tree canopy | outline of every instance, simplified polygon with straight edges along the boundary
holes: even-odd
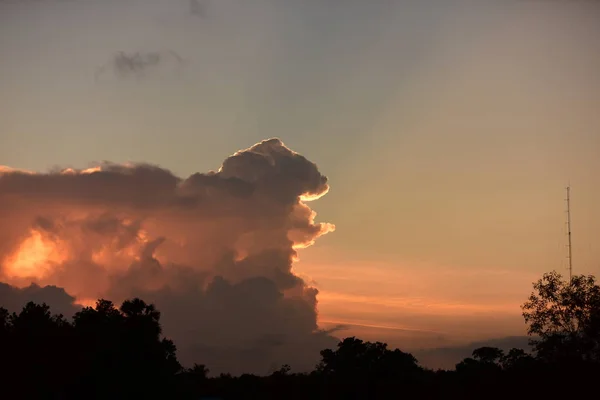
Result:
[[[534,291],[522,306],[524,319],[528,326],[528,333],[534,337],[532,341],[538,356],[549,361],[564,362],[600,362],[600,286],[596,283],[595,276],[573,276],[570,282],[563,279],[559,273],[551,272],[544,275],[539,281],[534,284]]]
[[[517,348],[506,351],[493,347],[479,347],[450,371],[424,369],[412,354],[388,347],[385,343],[364,341],[355,337],[343,338],[335,349],[322,349],[320,362],[311,373],[293,373],[293,366],[283,365],[268,376],[243,375],[235,377],[228,374],[210,377],[210,366],[198,363],[186,369],[178,363],[175,344],[163,336],[158,309],[140,299],[127,300],[117,308],[111,301],[100,299],[95,306],[84,308],[70,320],[52,313],[46,304],[27,303],[19,313],[10,313],[0,306],[0,377],[7,399],[187,399],[210,398],[228,399],[251,398],[284,399],[393,399],[405,397],[430,399],[557,398],[566,390],[570,396],[592,389],[600,370],[599,344],[600,289],[593,276],[577,276],[567,283],[556,271],[545,275],[533,285],[534,290],[521,309],[534,345],[532,354]]]

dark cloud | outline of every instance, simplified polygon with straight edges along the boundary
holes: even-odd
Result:
[[[69,317],[82,308],[74,304],[75,298],[66,293],[64,289],[53,286],[49,286],[41,287],[33,283],[29,286],[23,288],[19,288],[0,282],[0,306],[5,308],[10,312],[19,312],[27,302],[32,301],[40,304],[45,303],[51,305],[54,313]]]
[[[154,302],[163,314],[165,332],[178,343],[182,361],[206,363],[214,373],[224,371],[266,373],[276,364],[290,363],[297,370],[313,369],[322,348],[334,346],[337,341],[317,327],[317,291],[292,272],[292,265],[297,256],[296,249],[310,245],[319,236],[333,230],[333,225],[314,222],[315,214],[304,201],[319,198],[328,191],[328,183],[315,164],[289,149],[279,139],[269,139],[227,158],[219,170],[182,179],[159,167],[150,165],[125,166],[105,163],[95,168],[79,171],[69,170],[38,174],[13,171],[0,174],[0,220],[10,221],[0,232],[0,279],[21,288],[33,282],[39,285],[57,285],[81,302],[103,297],[116,301],[135,296]]]
[[[205,2],[201,2],[200,0],[189,0],[189,10],[191,15],[201,18],[205,17],[205,10],[206,6]]]
[[[138,79],[148,76],[151,74],[165,73],[174,76],[180,72],[185,63],[183,59],[176,52],[171,50],[165,51],[138,52],[128,53],[121,51],[115,54],[108,63],[98,68],[95,74],[96,81],[103,81],[114,77],[120,79],[129,79],[133,78]]]

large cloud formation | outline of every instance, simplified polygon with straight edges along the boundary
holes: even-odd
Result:
[[[67,311],[70,301],[83,305],[102,297],[118,302],[136,295],[154,304],[162,311],[165,333],[175,340],[183,363],[205,363],[214,372],[265,373],[287,362],[296,370],[313,369],[320,349],[335,345],[336,340],[317,327],[317,292],[294,273],[292,265],[297,256],[296,249],[311,245],[316,238],[334,229],[334,225],[314,222],[315,214],[305,203],[328,192],[327,178],[320,173],[316,165],[288,148],[278,139],[269,139],[226,158],[218,172],[196,173],[184,180],[161,168],[151,165],[117,165],[108,163],[86,170],[64,170],[40,174],[0,167],[0,280],[13,286],[0,286],[0,302],[17,308],[29,297],[58,304]]]

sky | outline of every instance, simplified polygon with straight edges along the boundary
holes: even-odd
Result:
[[[332,223],[336,230],[316,239],[312,246],[300,249],[289,272],[319,291],[314,312],[320,327],[339,337],[353,335],[407,348],[434,347],[526,333],[519,307],[531,292],[531,283],[552,269],[567,273],[565,185],[572,185],[573,273],[600,274],[600,222],[598,176],[600,169],[600,41],[600,3],[592,1],[378,1],[198,0],[202,13],[193,13],[188,0],[4,0],[0,2],[0,166],[42,172],[64,168],[84,169],[99,162],[155,164],[184,179],[197,172],[217,171],[228,157],[265,139],[280,138],[287,155],[300,153],[327,179],[328,194],[308,204],[317,214],[315,224]],[[117,52],[159,55],[159,66],[148,66],[144,76],[121,76],[112,70]],[[35,210],[22,207],[26,216],[35,219]],[[282,174],[293,183],[298,177]]]

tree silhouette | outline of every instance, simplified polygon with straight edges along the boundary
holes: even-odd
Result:
[[[380,399],[413,398],[429,399],[558,398],[566,392],[570,398],[593,389],[600,370],[599,343],[600,290],[593,277],[577,276],[569,284],[555,272],[544,275],[534,286],[535,290],[522,308],[537,351],[533,354],[514,348],[507,352],[495,347],[479,347],[470,356],[458,363],[453,371],[433,371],[422,368],[411,354],[397,349],[391,350],[385,343],[364,341],[354,337],[341,340],[336,349],[322,349],[319,363],[311,373],[293,373],[287,364],[267,376],[221,374],[211,378],[205,364],[195,364],[190,368],[182,368],[177,359],[175,343],[163,337],[158,309],[140,299],[127,300],[117,308],[111,301],[100,299],[94,307],[83,308],[69,321],[61,315],[53,315],[46,304],[27,303],[19,313],[10,313],[0,306],[0,380],[4,388],[3,397],[14,399],[213,399],[263,398],[268,399]]]
[[[473,358],[481,362],[488,364],[497,364],[498,366],[504,355],[503,350],[493,347],[482,347],[475,349],[472,353]]]
[[[288,364],[284,364],[277,370],[273,372],[271,376],[277,377],[288,376],[291,370],[291,368]]]
[[[5,340],[7,337],[9,329],[9,315],[10,317],[9,311],[2,307],[0,307],[0,340]]]
[[[480,347],[472,351],[472,357],[465,359],[456,365],[456,371],[460,373],[481,376],[491,376],[498,373],[502,370],[502,365],[501,363],[504,357],[504,354],[502,350],[494,347]]]
[[[32,398],[47,398],[51,393],[64,394],[65,387],[59,383],[64,376],[73,373],[76,367],[73,360],[69,345],[73,336],[72,327],[61,315],[52,315],[49,308],[46,304],[38,305],[30,301],[24,307],[20,313],[13,313],[9,315],[4,309],[0,309],[0,328],[3,339],[2,354],[2,377],[13,385],[20,388],[22,396]]]
[[[363,341],[354,337],[350,337],[345,339],[338,344],[338,349],[334,350],[328,349],[321,351],[322,360],[317,367],[317,370],[325,374],[348,377],[369,376],[398,376],[404,374],[408,374],[420,370],[417,361],[411,354],[403,352],[397,349],[392,351],[387,348],[387,344],[379,342],[373,343]]]
[[[139,299],[125,301],[118,310],[111,301],[99,300],[95,308],[87,307],[75,315],[73,320],[80,357],[78,361],[84,370],[88,371],[80,380],[82,386],[93,388],[97,399],[118,391],[124,396],[135,396],[154,395],[169,390],[170,378],[181,369],[176,357],[176,346],[169,340],[161,338],[160,314],[155,308]],[[153,382],[152,386],[140,384],[144,381]]]
[[[192,375],[198,379],[203,380],[207,378],[210,371],[205,365],[196,363],[193,367],[188,369],[187,372],[191,375]]]
[[[533,356],[527,353],[522,349],[512,348],[507,354],[503,356],[501,360],[501,364],[503,369],[509,371],[513,371],[524,372],[529,368],[533,368],[535,360]]]
[[[379,342],[365,342],[354,337],[349,337],[340,342],[336,350],[326,349],[321,352],[321,361],[317,366],[317,373],[327,378],[332,384],[332,389],[339,398],[362,398],[366,396],[371,397],[378,393],[380,395],[394,391],[396,386],[401,385],[407,390],[421,377],[423,370],[418,364],[415,357],[398,349],[388,350],[387,344]]]
[[[525,322],[529,324],[528,333],[533,336],[538,336],[532,342],[539,358],[549,362],[600,362],[600,289],[593,276],[573,276],[570,282],[566,282],[559,273],[554,271],[543,275],[541,279],[534,284],[535,291],[531,294],[527,302],[522,305]]]

